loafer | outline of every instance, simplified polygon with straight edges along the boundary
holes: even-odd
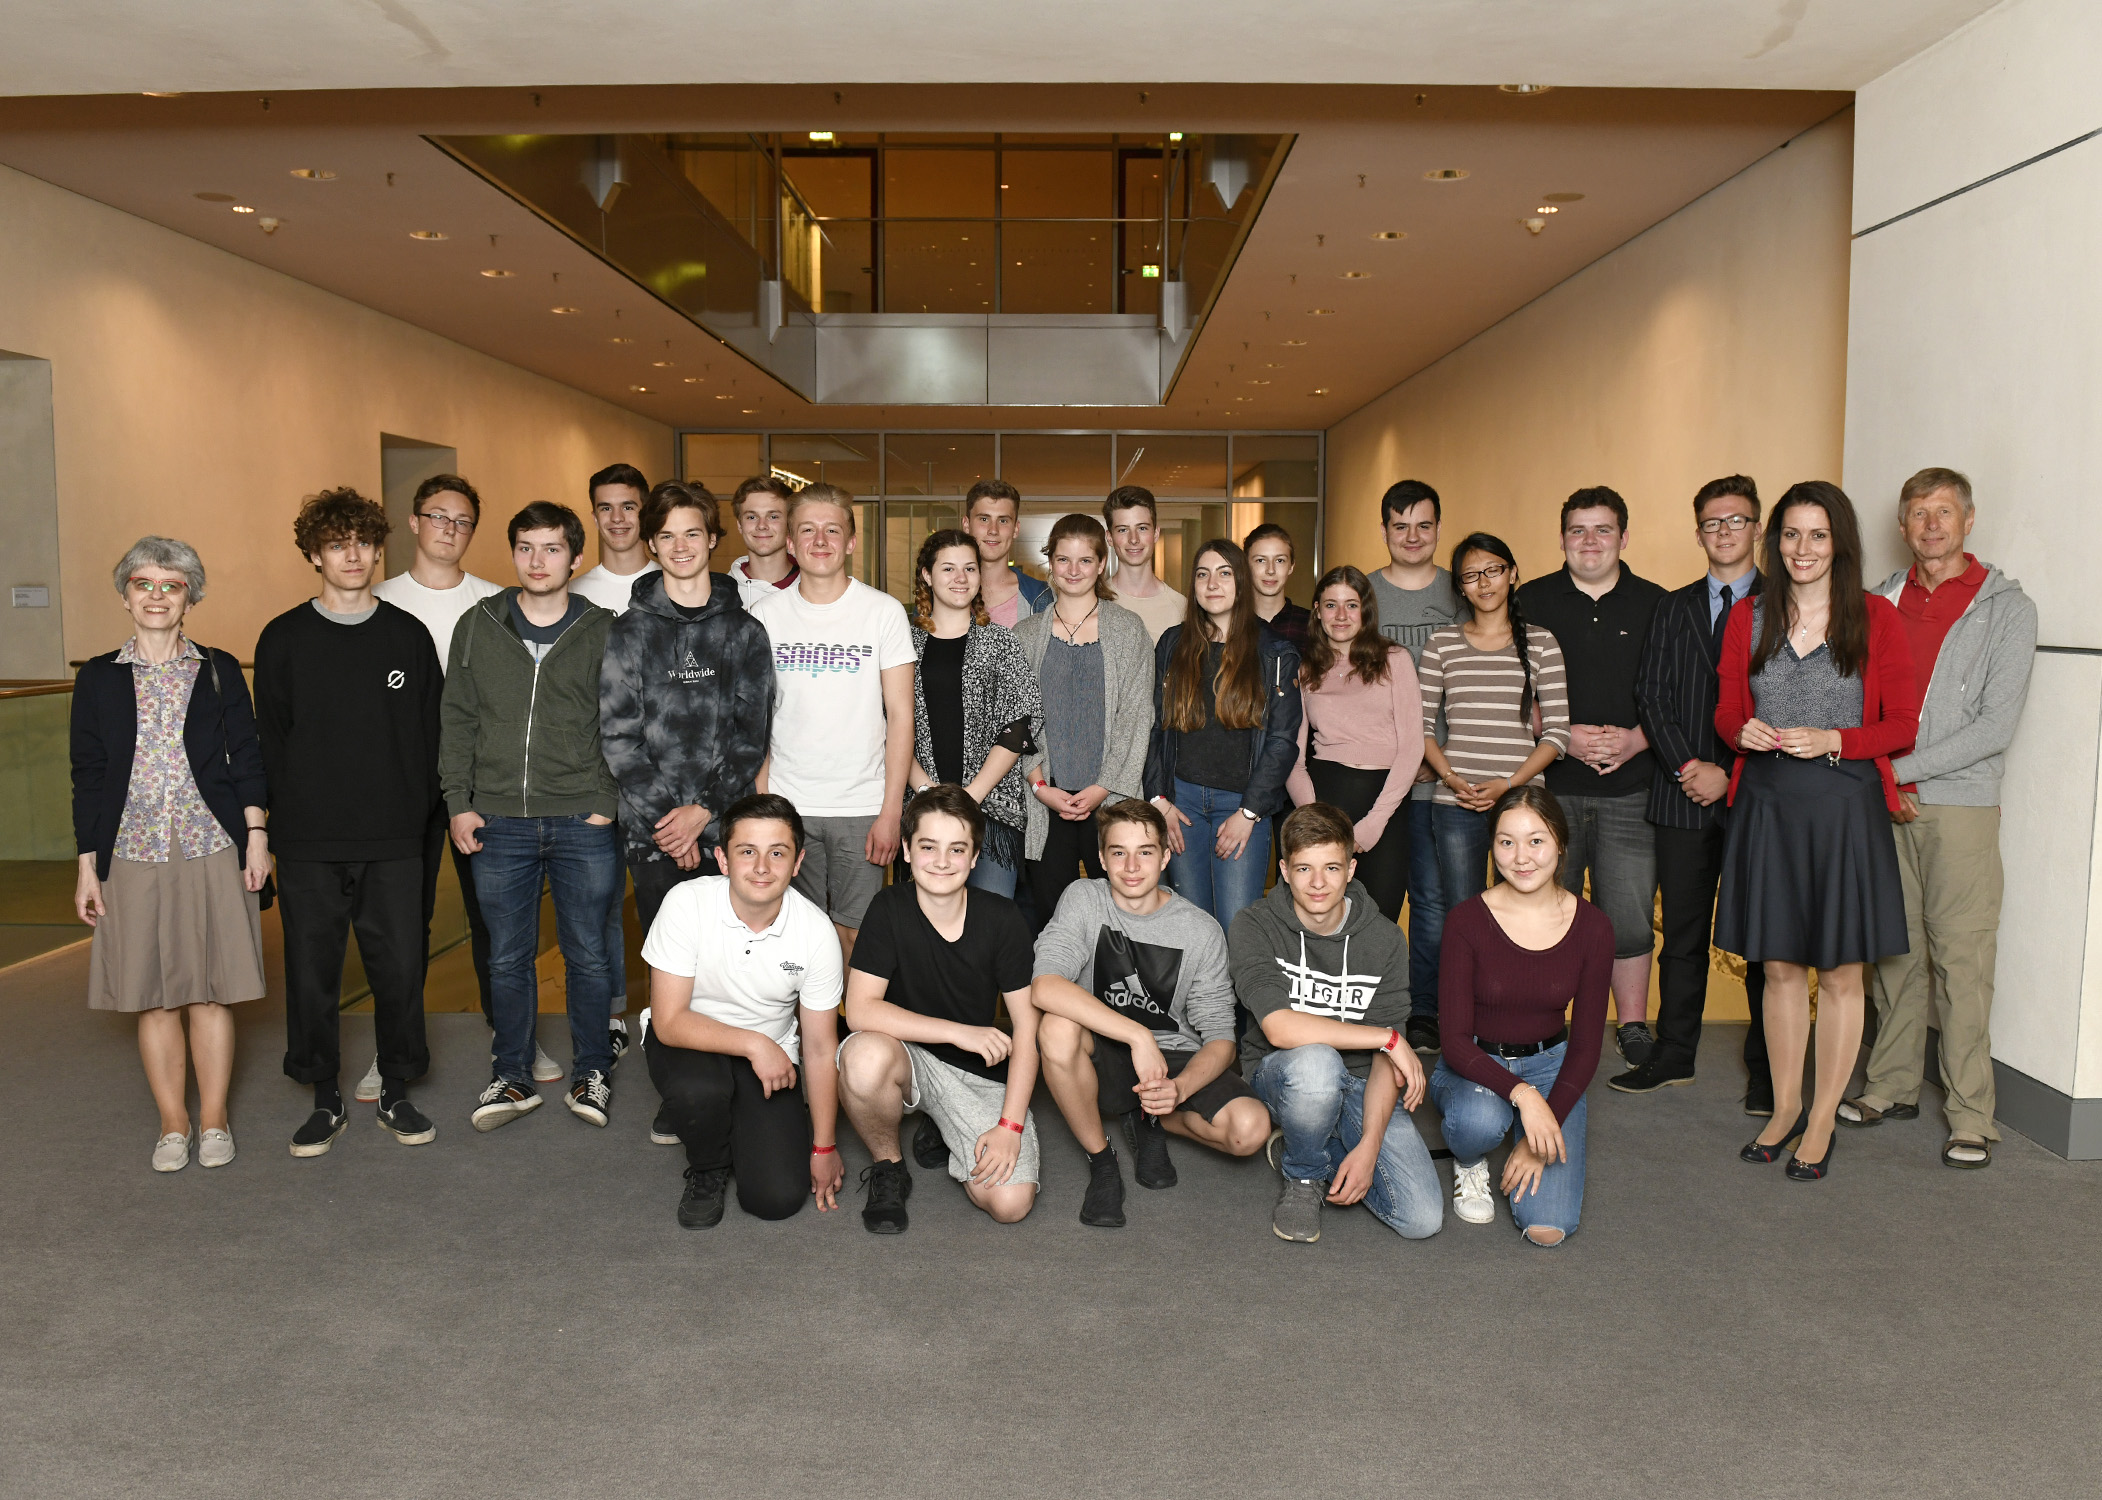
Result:
[[[190,1154],[190,1137],[186,1134],[172,1133],[161,1135],[151,1155],[151,1168],[157,1172],[170,1173],[181,1170],[189,1164]]]
[[[230,1163],[235,1159],[236,1149],[229,1130],[210,1128],[201,1131],[198,1139],[197,1160],[201,1168],[216,1168]]]

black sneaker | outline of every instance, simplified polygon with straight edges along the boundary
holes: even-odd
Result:
[[[1411,1015],[1405,1022],[1403,1029],[1404,1040],[1417,1053],[1426,1055],[1438,1053],[1442,1048],[1438,1022],[1435,1017]]]
[[[1116,1152],[1106,1145],[1100,1154],[1089,1158],[1089,1179],[1079,1216],[1081,1223],[1095,1227],[1122,1228],[1127,1222],[1123,1212],[1124,1186]]]
[[[377,1114],[378,1124],[392,1133],[401,1144],[411,1146],[428,1143],[435,1139],[436,1131],[434,1124],[404,1095],[390,1104],[383,1103]]]
[[[1770,1077],[1764,1074],[1749,1080],[1743,1103],[1744,1114],[1756,1118],[1770,1118],[1774,1112],[1774,1095]]]
[[[860,1180],[865,1189],[866,1197],[862,1214],[864,1225],[869,1232],[880,1234],[900,1234],[906,1231],[909,1222],[905,1204],[911,1193],[913,1182],[910,1171],[902,1161],[875,1161],[861,1173]]]
[[[1616,1045],[1622,1057],[1631,1069],[1641,1069],[1653,1060],[1657,1045],[1649,1026],[1643,1021],[1616,1026]]]
[[[1670,1086],[1690,1085],[1696,1080],[1692,1067],[1667,1064],[1653,1057],[1650,1061],[1609,1079],[1608,1086],[1619,1092],[1637,1094],[1654,1092]]]
[[[540,1107],[544,1100],[533,1088],[497,1077],[492,1079],[479,1096],[477,1105],[471,1115],[471,1122],[477,1131],[485,1132],[493,1130]]]
[[[576,1078],[566,1097],[566,1104],[571,1112],[588,1123],[601,1127],[607,1124],[612,1094],[609,1077],[595,1069]]]
[[[650,1128],[650,1139],[653,1144],[664,1146],[676,1146],[682,1144],[670,1116],[668,1104],[662,1104],[656,1114]]]
[[[923,1116],[916,1130],[912,1149],[913,1159],[918,1166],[926,1170],[946,1170],[951,1157],[951,1153],[936,1123],[931,1117]]]
[[[316,1108],[295,1134],[291,1142],[291,1154],[296,1157],[317,1157],[327,1153],[335,1140],[347,1126],[347,1116],[339,1110]]]
[[[609,1045],[612,1065],[616,1067],[630,1046],[630,1039],[625,1019],[619,1016],[611,1017],[609,1028]]]
[[[1157,1117],[1135,1112],[1125,1117],[1126,1131],[1134,1152],[1134,1178],[1141,1186],[1151,1189],[1165,1189],[1177,1185],[1178,1173],[1169,1155],[1165,1130]]]
[[[680,1226],[689,1230],[710,1228],[719,1223],[724,1214],[727,1184],[731,1174],[728,1169],[700,1169],[689,1167],[684,1172],[685,1184],[677,1210],[677,1219]]]

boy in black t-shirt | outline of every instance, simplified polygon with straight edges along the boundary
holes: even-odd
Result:
[[[974,1203],[1003,1224],[1019,1221],[1034,1207],[1040,1148],[1028,1105],[1037,1076],[1036,1013],[1030,1001],[1033,953],[1029,929],[1012,901],[965,884],[982,847],[983,814],[962,788],[944,783],[922,792],[905,807],[900,831],[913,882],[881,890],[868,909],[850,958],[843,1010],[853,1032],[839,1048],[840,1103],[873,1156],[862,1219],[872,1233],[902,1233],[909,1225],[905,1205],[913,1182],[901,1154],[899,1123],[907,1110],[924,1110],[947,1146],[950,1174]],[[994,1026],[997,1003],[1005,999],[1013,1035]]]

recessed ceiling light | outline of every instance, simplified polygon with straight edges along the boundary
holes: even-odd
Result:
[[[183,97],[185,91],[161,90],[142,91],[143,96],[154,98],[168,98]]]
[[[1314,396],[1324,396],[1331,393],[1331,388],[1324,387],[1315,389],[1308,394]]]
[[[1382,241],[1395,241],[1407,238],[1406,232],[1397,230],[1376,231],[1371,237],[1375,240]]]
[[[684,384],[702,383],[703,377],[697,376],[684,377]]]
[[[581,310],[572,306],[556,306],[549,309],[552,313],[560,315],[577,314]]]
[[[1543,201],[1549,203],[1564,204],[1578,202],[1585,198],[1585,194],[1576,192],[1562,192],[1543,195]]]
[[[303,180],[325,181],[335,179],[337,174],[334,170],[323,168],[304,167],[291,169],[290,175]]]
[[[1268,386],[1273,382],[1269,379],[1265,378],[1256,378],[1248,381],[1249,384],[1259,386]]]
[[[1290,339],[1283,341],[1285,347],[1303,347],[1309,342],[1304,339]]]
[[[624,336],[612,336],[609,341],[617,345],[626,345],[631,344],[635,341],[632,337]]]
[[[757,409],[753,408],[741,409],[741,414],[756,414]]]
[[[1340,279],[1368,279],[1372,273],[1359,270],[1351,270],[1340,273]]]
[[[1317,316],[1333,315],[1336,310],[1332,308],[1326,308],[1316,307],[1308,310],[1308,315]]]
[[[728,400],[733,398],[727,393],[720,393],[716,395],[715,399],[722,400]]]
[[[409,231],[409,237],[421,241],[441,241],[448,238],[447,234],[441,231],[425,229]]]
[[[1286,367],[1281,363],[1275,362],[1268,362],[1263,365],[1263,368],[1276,369],[1281,369]]]
[[[1423,174],[1425,180],[1436,182],[1445,182],[1461,180],[1470,175],[1468,169],[1449,167],[1429,170]]]
[[[830,131],[814,131],[808,132],[808,140],[815,142],[830,142],[834,140],[834,133]]]
[[[1237,402],[1248,402],[1254,400],[1254,397],[1246,395],[1237,395],[1231,399]]]
[[[631,384],[629,388],[631,392],[640,393],[651,393],[650,388],[643,385]]]
[[[205,191],[193,194],[196,199],[209,203],[231,203],[234,195],[218,192]]]
[[[243,204],[236,204],[232,206],[232,212],[245,215],[256,213],[256,208]]]
[[[665,360],[652,361],[653,367],[660,368],[671,368],[674,362],[666,358]]]
[[[1509,94],[1524,96],[1535,96],[1552,91],[1554,86],[1540,83],[1509,83],[1498,85],[1499,91]]]
[[[1548,215],[1554,214],[1560,211],[1557,206],[1550,204],[1542,204],[1536,208],[1535,212],[1539,214]]]

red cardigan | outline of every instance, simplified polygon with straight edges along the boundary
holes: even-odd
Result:
[[[1869,636],[1867,659],[1863,669],[1863,727],[1840,730],[1842,759],[1874,759],[1880,771],[1888,807],[1895,813],[1901,805],[1890,757],[1911,750],[1917,736],[1921,705],[1920,690],[1898,609],[1885,598],[1867,593]],[[1756,716],[1750,681],[1753,599],[1747,598],[1733,605],[1726,626],[1719,665],[1719,695],[1714,724],[1725,741],[1734,747],[1745,724]],[[1733,767],[1727,800],[1733,806],[1745,757],[1740,752]]]

